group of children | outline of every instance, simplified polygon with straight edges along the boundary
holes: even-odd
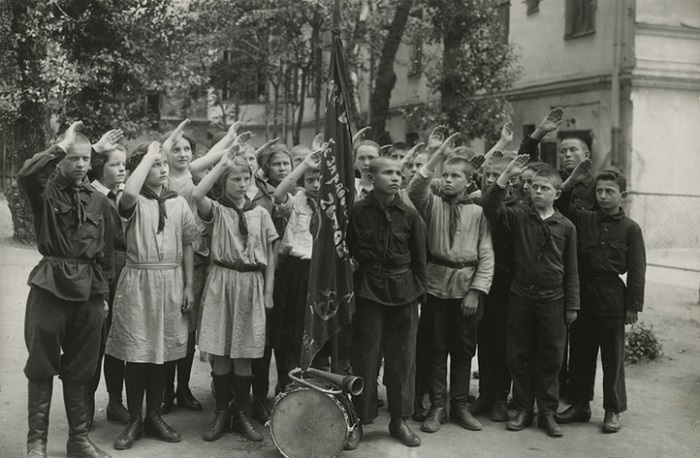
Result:
[[[94,146],[79,132],[81,123],[73,123],[55,146],[27,161],[17,177],[31,204],[42,261],[30,274],[25,333],[29,357],[24,371],[29,381],[28,456],[45,456],[53,375],[62,377],[69,427],[68,456],[107,457],[87,436],[94,417],[94,395],[100,378],[102,353],[109,399],[107,419],[126,424],[113,447],[127,450],[144,434],[177,443],[181,437],[162,417],[175,403],[193,411],[203,409],[188,387],[196,342],[209,357],[216,405],[213,421],[202,434],[205,441],[217,440],[230,426],[253,442],[263,438],[253,419],[264,425],[270,415],[268,401],[270,361],[274,349],[280,391],[288,384],[287,373],[298,365],[301,353],[311,256],[321,220],[318,207],[319,165],[327,145],[318,135],[310,148],[299,145],[290,150],[273,140],[254,150],[237,121],[204,156],[194,159],[196,143],[185,135],[186,120],[159,142],[141,144],[126,157],[119,130],[109,131]],[[363,426],[378,416],[378,376],[383,363],[391,435],[409,447],[422,443],[408,425],[408,417],[420,422],[422,432],[435,433],[448,418],[468,431],[483,427],[476,417],[486,414],[515,432],[533,424],[536,401],[538,426],[555,438],[563,434],[558,424],[590,421],[598,348],[604,363],[604,432],[620,430],[618,414],[626,409],[624,370],[624,325],[635,322],[643,304],[645,257],[641,230],[621,210],[627,183],[619,172],[607,169],[593,178],[589,150],[582,140],[562,140],[562,171],[538,161],[538,142],[561,124],[562,109],[554,109],[516,152],[505,151],[512,138],[512,123],[504,125],[499,142],[485,156],[455,144],[460,134],[447,137],[443,125],[433,130],[426,144],[381,146],[357,133],[353,148],[357,177],[346,241],[356,266],[354,276],[356,311],[347,334],[347,362],[341,367],[365,379],[365,391],[352,399],[360,421],[351,433],[346,449],[358,447]],[[558,414],[560,375],[569,339],[568,409]],[[479,348],[479,398],[469,393],[471,361]],[[122,381],[126,381],[126,408],[122,399]]]

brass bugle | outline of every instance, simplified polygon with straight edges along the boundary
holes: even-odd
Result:
[[[364,388],[364,380],[360,377],[349,375],[341,375],[323,371],[314,368],[310,368],[305,371],[305,375],[309,375],[328,382],[342,388],[347,392],[355,396],[356,396],[362,393]]]

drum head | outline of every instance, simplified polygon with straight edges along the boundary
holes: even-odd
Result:
[[[348,435],[348,421],[344,408],[334,397],[308,388],[300,388],[280,396],[274,407],[270,423],[271,433],[274,443],[283,455],[289,458],[325,458],[334,457],[342,451]]]

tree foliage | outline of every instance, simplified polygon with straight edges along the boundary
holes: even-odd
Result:
[[[425,20],[416,32],[421,34],[426,43],[440,46],[442,52],[429,60],[426,76],[429,89],[436,97],[431,101],[421,104],[407,112],[408,119],[423,128],[445,123],[452,131],[460,131],[469,138],[481,136],[494,137],[508,113],[509,107],[501,93],[510,88],[517,76],[514,51],[508,44],[499,20],[497,4],[490,0],[420,0]]]

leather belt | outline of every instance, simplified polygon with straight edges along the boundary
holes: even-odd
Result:
[[[475,267],[478,265],[478,261],[474,260],[470,261],[459,262],[451,261],[440,258],[434,256],[429,254],[428,257],[428,263],[430,263],[438,265],[455,269],[462,269],[468,267]]]
[[[232,263],[227,263],[219,261],[213,261],[213,264],[227,269],[234,270],[240,272],[256,272],[265,270],[265,265],[259,264],[254,264]]]

